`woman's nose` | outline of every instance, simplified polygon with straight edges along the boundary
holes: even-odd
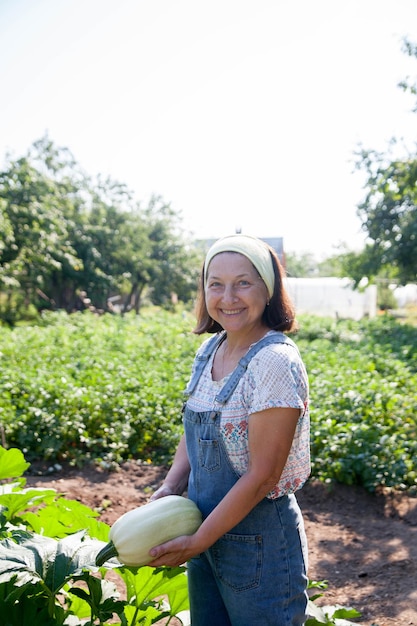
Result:
[[[233,286],[234,285],[226,285],[224,289],[223,297],[223,301],[224,300],[228,302],[231,301],[235,301],[237,298],[236,292]]]

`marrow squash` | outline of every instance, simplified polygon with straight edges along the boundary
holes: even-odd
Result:
[[[187,498],[175,494],[157,499],[123,514],[112,526],[109,535],[109,543],[96,555],[96,565],[100,566],[109,559],[115,557],[124,565],[137,567],[148,564],[152,559],[149,552],[153,547],[182,535],[191,535],[198,529],[202,522],[202,515],[195,503]]]

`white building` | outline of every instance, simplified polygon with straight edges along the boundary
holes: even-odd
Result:
[[[323,278],[285,278],[286,286],[295,306],[297,314],[309,314],[327,317],[346,318],[358,320],[364,317],[374,317],[377,312],[377,285],[370,285],[363,290],[353,289],[353,282],[347,278],[325,277]]]

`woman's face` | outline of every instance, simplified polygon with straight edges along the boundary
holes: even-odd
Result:
[[[246,257],[238,253],[230,252],[224,252],[215,256],[210,263],[208,270],[205,291],[206,307],[211,318],[217,322],[228,332],[236,332],[245,331],[262,324],[261,320],[268,298],[268,294],[265,284],[252,264]]]

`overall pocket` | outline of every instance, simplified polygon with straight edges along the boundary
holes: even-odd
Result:
[[[216,440],[208,440],[199,438],[199,461],[201,468],[202,468],[209,472],[218,471],[221,465],[220,458],[219,442]]]
[[[210,550],[212,554],[215,571],[220,580],[235,591],[244,591],[259,586],[262,562],[262,535],[244,535],[227,533],[215,543]]]

